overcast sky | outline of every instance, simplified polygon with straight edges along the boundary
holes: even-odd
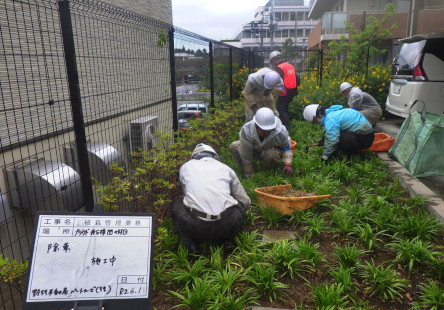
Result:
[[[268,0],[172,0],[173,14],[173,25],[179,27],[215,40],[232,39],[236,33],[240,28],[242,24],[250,22],[254,19],[254,13],[257,7],[265,5]]]

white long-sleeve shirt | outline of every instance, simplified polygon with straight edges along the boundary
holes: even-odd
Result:
[[[250,206],[251,202],[234,171],[228,166],[213,158],[205,157],[198,160],[193,159],[185,163],[180,169],[179,173],[184,195],[184,205],[212,215],[218,215],[230,207],[236,205],[239,201],[247,210]]]

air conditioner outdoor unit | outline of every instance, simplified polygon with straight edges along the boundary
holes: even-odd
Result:
[[[130,135],[130,148],[131,152],[145,151],[150,150],[158,143],[158,137],[154,134],[158,129],[158,116],[145,116],[131,121],[130,124],[129,137]]]
[[[86,145],[91,175],[95,179],[99,181],[102,185],[106,185],[112,180],[113,176],[111,169],[112,164],[116,163],[121,167],[125,167],[125,163],[123,159],[115,148],[105,143],[92,141],[87,141]],[[74,142],[64,146],[65,163],[71,167],[80,174],[80,167],[76,145]]]
[[[8,166],[6,170],[7,184],[11,199],[12,206],[22,210],[29,209],[34,213],[37,211],[75,211],[83,207],[83,193],[82,193],[80,176],[73,168],[63,163],[40,158],[30,160],[15,166]]]

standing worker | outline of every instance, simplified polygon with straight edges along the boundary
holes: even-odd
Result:
[[[284,164],[283,172],[289,175],[294,174],[291,167],[293,156],[290,146],[291,140],[285,126],[283,126],[279,118],[275,116],[271,109],[265,107],[258,110],[253,119],[253,120],[244,124],[239,133],[240,140],[231,143],[229,147],[234,159],[239,166],[244,168],[245,175],[248,179],[253,173],[253,158],[264,160],[267,165],[271,165],[279,162],[282,157]]]
[[[269,61],[275,71],[279,73],[284,83],[284,93],[279,95],[278,96],[277,105],[277,110],[279,113],[279,117],[281,120],[283,125],[289,130],[290,126],[289,110],[289,106],[293,99],[298,94],[297,87],[297,80],[295,70],[293,66],[289,62],[284,61],[279,51],[270,52]]]
[[[327,109],[317,104],[310,104],[304,109],[303,114],[305,120],[319,124],[325,127],[323,146],[324,146],[322,160],[327,161],[332,155],[336,155],[339,148],[345,152],[349,153],[368,148],[372,145],[374,138],[374,134],[373,127],[363,115],[354,109],[344,108],[340,105],[334,105]]]
[[[358,111],[365,116],[365,117],[371,124],[373,128],[380,119],[382,115],[382,110],[380,106],[377,102],[374,97],[367,93],[362,91],[359,87],[353,87],[349,82],[343,82],[340,86],[340,91],[344,96],[348,98],[348,105],[349,107]]]
[[[271,109],[277,117],[279,114],[275,107],[274,99],[271,92],[279,94],[284,92],[283,82],[278,73],[268,68],[263,68],[249,75],[246,84],[242,93],[245,99],[245,104],[246,122],[251,121],[257,110],[263,107],[267,107]]]
[[[179,236],[184,246],[188,248],[190,252],[195,254],[200,251],[200,241],[232,242],[235,235],[241,231],[244,223],[246,209],[250,207],[251,202],[234,171],[229,167],[221,162],[215,150],[206,144],[200,143],[195,148],[192,154],[191,160],[182,165],[179,172],[180,180],[183,188],[184,198],[176,199],[171,208],[172,218]]]

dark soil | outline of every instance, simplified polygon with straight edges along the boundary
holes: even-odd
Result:
[[[307,193],[307,192],[290,189],[278,194],[275,195],[282,197],[305,197],[314,196],[317,194],[311,193]]]

